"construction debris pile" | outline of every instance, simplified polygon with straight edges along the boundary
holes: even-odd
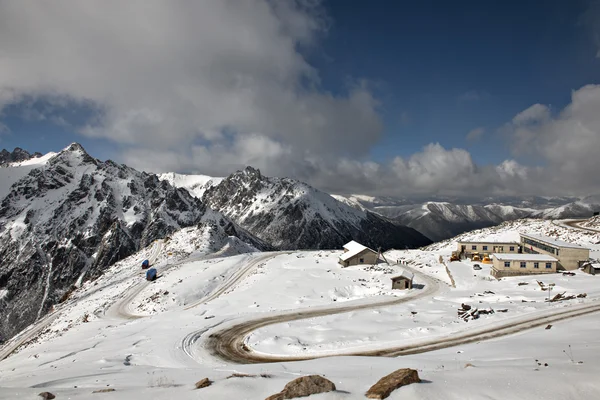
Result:
[[[586,298],[588,293],[584,293],[576,295],[571,295],[565,296],[566,291],[562,293],[560,293],[556,294],[552,299],[545,300],[548,302],[555,302],[567,300],[572,300],[578,298]]]
[[[480,309],[471,306],[467,304],[462,303],[460,308],[458,310],[458,317],[467,323],[470,319],[471,320],[479,319],[480,315],[494,314],[496,312],[491,308],[484,309]]]

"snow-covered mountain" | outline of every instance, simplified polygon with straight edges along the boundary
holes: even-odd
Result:
[[[16,163],[26,161],[35,158],[42,157],[42,154],[38,152],[31,154],[25,150],[17,147],[11,152],[5,149],[0,150],[0,165],[4,165],[12,163]]]
[[[414,228],[432,240],[437,241],[452,237],[463,232],[499,224],[503,222],[524,218],[560,219],[571,218],[586,218],[591,216],[593,212],[600,211],[600,196],[590,196],[579,199],[570,197],[541,197],[533,196],[521,198],[506,197],[479,199],[455,199],[451,202],[447,201],[430,201],[420,202],[416,200],[399,199],[395,201],[389,198],[380,198],[356,195],[346,197],[342,196],[336,196],[339,200],[359,209],[367,209],[387,217],[401,224]]]
[[[352,239],[374,248],[396,248],[417,247],[428,244],[429,240],[413,229],[398,225],[379,215],[366,210],[354,208],[335,199],[330,195],[315,189],[304,183],[288,178],[272,178],[261,175],[261,171],[248,167],[227,177],[218,185],[208,188],[201,199],[209,207],[222,213],[256,236],[279,249],[335,249]]]
[[[220,214],[206,208],[200,200],[190,195],[187,190],[178,188],[152,174],[148,174],[110,161],[102,162],[92,157],[78,144],[72,144],[61,152],[0,167],[0,177],[3,190],[0,208],[0,284],[0,337],[10,337],[42,315],[54,304],[78,281],[100,275],[106,267],[136,252],[152,243],[185,227],[195,226],[206,235],[215,237],[209,240],[215,243],[227,237],[235,236],[261,250],[269,247]]]
[[[400,214],[396,219],[399,223],[412,227],[431,239],[436,241],[451,237],[463,232],[495,225],[505,221],[528,217],[532,215],[533,210],[521,209],[509,206],[494,204],[484,206],[474,205],[460,205],[448,203],[428,202],[419,207]]]
[[[168,173],[163,173],[158,175],[159,180],[163,181],[164,180],[169,182],[173,186],[185,189],[194,197],[201,198],[206,190],[208,188],[219,184],[224,178],[218,177],[212,177],[204,175],[187,175],[170,172]]]

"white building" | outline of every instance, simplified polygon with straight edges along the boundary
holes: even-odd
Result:
[[[372,265],[378,263],[378,253],[375,251],[359,243],[352,240],[343,246],[344,252],[339,258],[339,263],[345,267],[353,265],[358,265],[365,264]]]
[[[497,278],[508,276],[523,275],[551,273],[556,273],[558,262],[557,258],[544,254],[521,254],[495,253],[492,256],[493,266],[491,272],[492,275]]]

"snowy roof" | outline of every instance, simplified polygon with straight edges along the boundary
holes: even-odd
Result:
[[[584,249],[582,246],[575,244],[555,239],[551,237],[533,234],[528,234],[522,233],[520,236],[529,238],[543,242],[547,244],[552,245],[558,247],[571,248]]]
[[[373,252],[375,252],[375,251],[359,243],[352,240],[343,246],[347,251],[340,256],[341,261],[345,261],[357,255],[365,250],[369,250]]]
[[[347,250],[349,252],[361,251],[365,249],[367,247],[353,240],[344,245],[343,248]]]
[[[488,240],[461,240],[457,243],[482,244],[514,244],[518,245],[519,243],[515,241],[508,241]]]
[[[414,278],[414,274],[412,272],[405,270],[404,270],[400,273],[401,274],[391,278],[392,282],[393,281],[403,278],[410,280],[411,280]]]
[[[493,253],[493,257],[501,261],[554,261],[558,261],[557,259],[551,256],[543,254],[520,254],[498,253]]]

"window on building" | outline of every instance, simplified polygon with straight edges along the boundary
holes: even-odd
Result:
[[[511,252],[515,251],[515,247],[514,246],[510,246],[510,250]]]
[[[510,268],[510,262],[506,261],[505,263],[504,261],[504,267],[509,268]]]
[[[546,269],[552,269],[552,263],[548,262],[550,263],[546,263]]]
[[[534,269],[539,269],[539,262],[534,262]]]
[[[526,268],[526,262],[522,262],[524,261],[520,262],[520,268]]]
[[[359,263],[364,263],[364,258],[360,258],[359,261]]]
[[[484,251],[488,250],[488,246],[483,246],[483,251]]]
[[[477,246],[475,245],[470,246],[472,247],[472,250],[476,250],[477,248]]]

